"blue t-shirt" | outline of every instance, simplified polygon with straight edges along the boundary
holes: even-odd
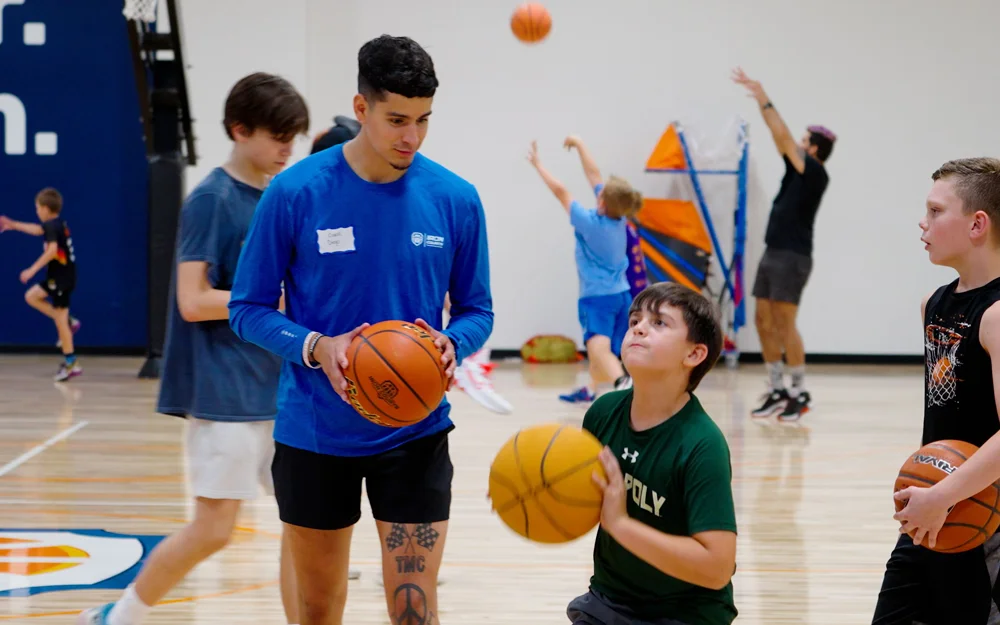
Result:
[[[616,294],[630,290],[627,275],[629,263],[627,253],[627,224],[625,219],[615,219],[599,214],[597,210],[585,208],[575,199],[570,206],[570,220],[575,232],[576,243],[575,254],[580,287],[579,298]],[[594,188],[595,194],[599,194],[603,186],[599,184]]]
[[[208,263],[208,281],[214,289],[231,291],[243,242],[262,191],[234,179],[221,168],[216,168],[193,190],[182,206],[176,246],[176,261],[171,282],[168,320],[157,412],[220,421],[252,421],[273,420],[277,412],[277,393],[281,362],[280,358],[257,346],[243,341],[232,330],[227,319],[189,323],[181,317],[176,297],[176,264],[197,261]]]
[[[445,333],[455,345],[459,361],[481,348],[492,331],[493,319],[485,214],[475,187],[419,153],[401,179],[385,184],[370,183],[359,177],[345,161],[342,144],[307,157],[276,177],[263,195],[244,247],[230,302],[231,325],[239,336],[284,357],[274,437],[282,444],[314,452],[342,456],[372,455],[452,426],[447,399],[424,421],[402,428],[381,427],[365,419],[335,393],[323,371],[306,367],[302,359],[304,341],[312,330],[333,337],[350,331],[365,322],[422,319],[441,332],[445,293],[451,293],[451,317]],[[286,316],[275,311],[282,280],[285,286]]]

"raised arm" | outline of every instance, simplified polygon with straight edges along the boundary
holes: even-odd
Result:
[[[572,196],[563,184],[549,173],[540,162],[537,152],[537,142],[533,141],[528,156],[528,160],[535,168],[547,186],[560,202],[568,214],[573,200]]]
[[[568,149],[576,148],[578,152],[585,175],[592,189],[603,183],[603,179],[599,168],[586,146],[579,137],[574,135],[567,138],[564,143],[564,147]]]
[[[748,77],[740,67],[733,71],[732,80],[746,88],[750,97],[756,101],[761,110],[763,118],[769,129],[778,151],[785,156],[799,173],[803,173],[805,169],[805,162],[804,157],[797,142],[759,82]]]
[[[5,216],[0,215],[0,233],[11,230],[20,232],[34,236],[42,236],[44,232],[41,224],[22,222],[13,220]]]

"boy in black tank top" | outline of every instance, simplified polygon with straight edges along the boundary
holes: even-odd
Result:
[[[42,190],[36,195],[35,202],[36,214],[40,223],[19,222],[0,214],[0,233],[7,231],[17,231],[44,239],[43,252],[31,266],[21,272],[19,277],[22,283],[27,284],[44,268],[46,272],[45,278],[28,289],[25,295],[25,302],[54,321],[59,339],[58,345],[64,354],[64,360],[54,378],[57,382],[63,382],[82,374],[82,369],[76,359],[72,335],[80,328],[80,322],[70,315],[70,299],[76,285],[76,259],[69,227],[62,217],[63,199],[58,190],[50,187]]]
[[[872,621],[873,625],[991,625],[1000,623],[1000,587],[995,583],[1000,562],[1000,534],[990,538],[984,545],[964,553],[940,554],[920,545],[933,545],[951,507],[1000,479],[1000,422],[997,407],[996,381],[1000,375],[1000,206],[1000,159],[976,158],[948,162],[932,175],[934,184],[927,198],[927,213],[921,221],[922,238],[933,264],[955,268],[959,279],[937,289],[922,302],[925,352],[925,402],[922,444],[951,438],[977,445],[981,449],[952,474],[931,488],[910,487],[895,494],[907,506],[893,517],[901,523],[901,535],[889,559]]]

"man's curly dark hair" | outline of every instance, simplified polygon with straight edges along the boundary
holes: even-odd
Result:
[[[407,37],[397,37],[383,35],[364,44],[358,52],[358,90],[369,102],[385,100],[387,93],[394,93],[407,98],[428,98],[433,97],[439,84],[431,57],[419,44]]]

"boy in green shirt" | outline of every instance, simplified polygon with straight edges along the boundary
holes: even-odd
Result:
[[[622,345],[622,358],[634,381],[631,389],[611,392],[597,399],[586,414],[583,426],[606,446],[600,457],[608,478],[594,477],[604,494],[600,526],[594,547],[594,571],[589,592],[571,601],[566,612],[573,625],[729,625],[736,617],[731,579],[735,571],[736,531],[729,448],[725,437],[692,393],[720,356],[723,335],[711,303],[701,295],[676,283],[659,283],[646,288],[634,299],[629,312],[629,328]]]

